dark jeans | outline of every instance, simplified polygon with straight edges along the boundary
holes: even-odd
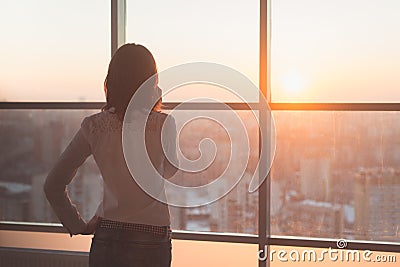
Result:
[[[171,237],[170,235],[160,236],[152,233],[118,230],[98,228],[96,231],[92,240],[89,257],[89,266],[92,267],[144,267],[170,267],[172,258],[171,251],[172,253]]]

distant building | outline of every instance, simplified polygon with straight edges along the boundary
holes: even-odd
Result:
[[[82,217],[87,220],[91,219],[95,213],[103,197],[103,193],[102,178],[98,172],[94,171],[90,171],[90,163],[86,162],[78,171],[72,183],[68,186],[69,194],[72,200],[77,206],[80,212]]]
[[[103,192],[101,176],[95,172],[87,170],[91,163],[85,163],[78,171],[72,182],[68,187],[69,195],[74,204],[76,204],[81,215],[84,219],[89,220],[94,214],[97,209],[99,204],[101,201]],[[48,173],[36,175],[32,178],[31,203],[31,221],[40,222],[58,222],[57,218],[53,212],[43,192],[43,187],[47,174]]]
[[[393,169],[369,168],[370,169],[361,170],[356,174],[355,181],[354,196],[355,218],[355,225],[354,234],[362,239],[372,240],[376,239],[383,240],[397,240],[400,236],[399,230],[400,220],[400,172]]]
[[[30,210],[29,209],[30,197],[31,186],[23,183],[7,182],[0,181],[0,220],[7,221],[29,221]]]
[[[301,192],[305,198],[317,201],[329,201],[330,199],[331,184],[330,169],[330,159],[325,157],[319,157],[315,156],[301,159],[300,168],[300,179]]]
[[[30,213],[31,211],[30,217],[30,221],[37,222],[58,222],[57,218],[53,212],[46,198],[44,193],[43,188],[47,174],[48,173],[42,173],[32,177],[32,184],[31,197],[30,206],[31,204]]]

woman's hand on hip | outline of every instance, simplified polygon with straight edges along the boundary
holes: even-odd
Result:
[[[97,227],[100,223],[101,222],[101,218],[95,215],[91,220],[87,223],[86,228],[82,233],[82,235],[89,235],[94,234],[95,231]]]

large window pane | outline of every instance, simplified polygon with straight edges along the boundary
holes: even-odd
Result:
[[[271,231],[273,235],[281,235],[383,241],[400,242],[399,236],[400,208],[398,204],[400,200],[400,142],[398,137],[400,133],[399,112],[361,112],[287,111],[276,111],[274,114],[277,131],[277,148],[272,170],[272,193]]]
[[[171,207],[172,228],[182,230],[225,232],[255,234],[257,230],[258,214],[258,197],[257,192],[251,194],[247,192],[250,180],[255,170],[258,156],[257,152],[258,144],[257,123],[250,111],[238,111],[237,114],[243,122],[249,138],[249,156],[244,149],[231,157],[230,153],[232,146],[238,146],[237,140],[232,144],[228,138],[238,130],[230,124],[227,131],[220,125],[214,121],[207,119],[198,119],[188,122],[187,119],[196,116],[211,116],[216,113],[220,117],[228,117],[228,111],[201,111],[179,111],[173,115],[178,126],[186,123],[182,129],[179,138],[179,144],[184,156],[192,160],[198,159],[201,153],[207,158],[215,153],[213,149],[209,150],[203,143],[204,139],[209,138],[215,143],[216,150],[215,158],[206,169],[196,172],[190,172],[180,171],[175,178],[171,179],[175,184],[192,187],[210,183],[222,175],[226,168],[232,175],[228,178],[235,180],[244,172],[243,178],[232,191],[214,203],[197,208],[177,208]],[[79,128],[81,122],[84,117],[96,112],[92,110],[1,110],[0,115],[0,128],[1,152],[3,156],[0,161],[0,221],[51,222],[58,222],[43,193],[43,184],[48,173],[55,161]],[[90,219],[95,212],[102,197],[102,183],[101,174],[91,156],[81,167],[69,188],[70,195],[85,219]],[[248,156],[248,163],[242,171],[235,162]],[[190,195],[191,198],[204,198],[204,195]],[[228,166],[229,161],[233,161],[233,165]]]
[[[210,204],[197,208],[171,208],[172,222],[175,229],[191,230],[195,231],[241,233],[254,234],[258,232],[258,192],[249,193],[248,189],[251,178],[254,174],[256,165],[258,161],[258,124],[251,111],[220,111],[201,110],[197,111],[174,111],[173,115],[179,132],[180,127],[179,144],[182,154],[179,158],[182,165],[183,157],[193,161],[197,160],[203,167],[203,162],[209,162],[206,168],[201,168],[194,167],[187,171],[179,171],[176,177],[170,179],[176,184],[183,186],[194,187],[209,184],[218,179],[224,179],[234,181],[242,177],[237,185],[225,196]],[[248,135],[248,147],[245,140],[235,138],[241,129],[234,117],[239,117]],[[179,196],[180,197],[206,199],[210,192],[204,194]],[[218,121],[218,118],[229,118],[224,122]],[[246,166],[238,163],[246,161]],[[212,141],[216,146],[210,145]],[[250,153],[246,153],[247,148]],[[212,158],[212,161],[207,161]]]
[[[78,129],[83,118],[95,111],[69,111],[49,110],[45,111],[39,110],[34,111],[16,110],[5,111],[1,110],[0,115],[1,154],[3,155],[0,161],[1,168],[0,175],[0,220],[11,221],[42,222],[58,222],[46,199],[43,190],[43,185],[48,173],[60,154],[70,141]],[[96,210],[102,195],[102,182],[100,173],[92,157],[90,157],[79,170],[68,189],[71,197],[86,220],[91,218]]]
[[[213,1],[209,0],[203,1],[184,1],[180,0],[166,1],[139,1],[127,0],[127,42],[133,42],[143,44],[153,52],[160,70],[179,64],[198,61],[207,61],[214,62],[229,66],[245,74],[258,86],[259,44],[259,1]],[[178,102],[187,97],[196,97],[200,91],[194,91],[189,87],[178,94],[167,96],[165,100],[171,102]],[[239,88],[240,93],[248,101],[257,101],[259,92],[248,92]],[[231,96],[221,96],[211,91],[207,96],[217,98],[223,101],[238,101]]]
[[[3,37],[0,46],[2,53],[0,69],[0,101],[103,101],[103,82],[105,77],[110,56],[110,1],[104,0],[92,0],[88,1],[70,0],[56,1],[48,0],[24,1],[4,1],[0,10],[0,31]]]
[[[369,0],[347,0],[329,1],[307,0],[272,0],[272,51],[271,60],[272,100],[276,102],[398,102],[400,98],[400,79],[398,74],[400,70],[400,36],[398,32],[400,25],[400,19],[398,15],[400,8],[400,2],[392,0],[373,1]]]

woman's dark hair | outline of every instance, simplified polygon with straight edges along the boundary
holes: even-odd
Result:
[[[106,104],[101,110],[106,110],[113,107],[115,108],[115,112],[122,121],[123,119],[128,105],[132,97],[139,87],[148,79],[153,76],[154,80],[154,91],[148,94],[152,96],[158,96],[159,100],[153,108],[153,110],[159,111],[161,108],[161,98],[158,86],[157,67],[153,56],[149,50],[143,46],[131,43],[133,44],[125,44],[118,49],[110,61],[107,75],[104,83],[104,87],[106,98]]]

